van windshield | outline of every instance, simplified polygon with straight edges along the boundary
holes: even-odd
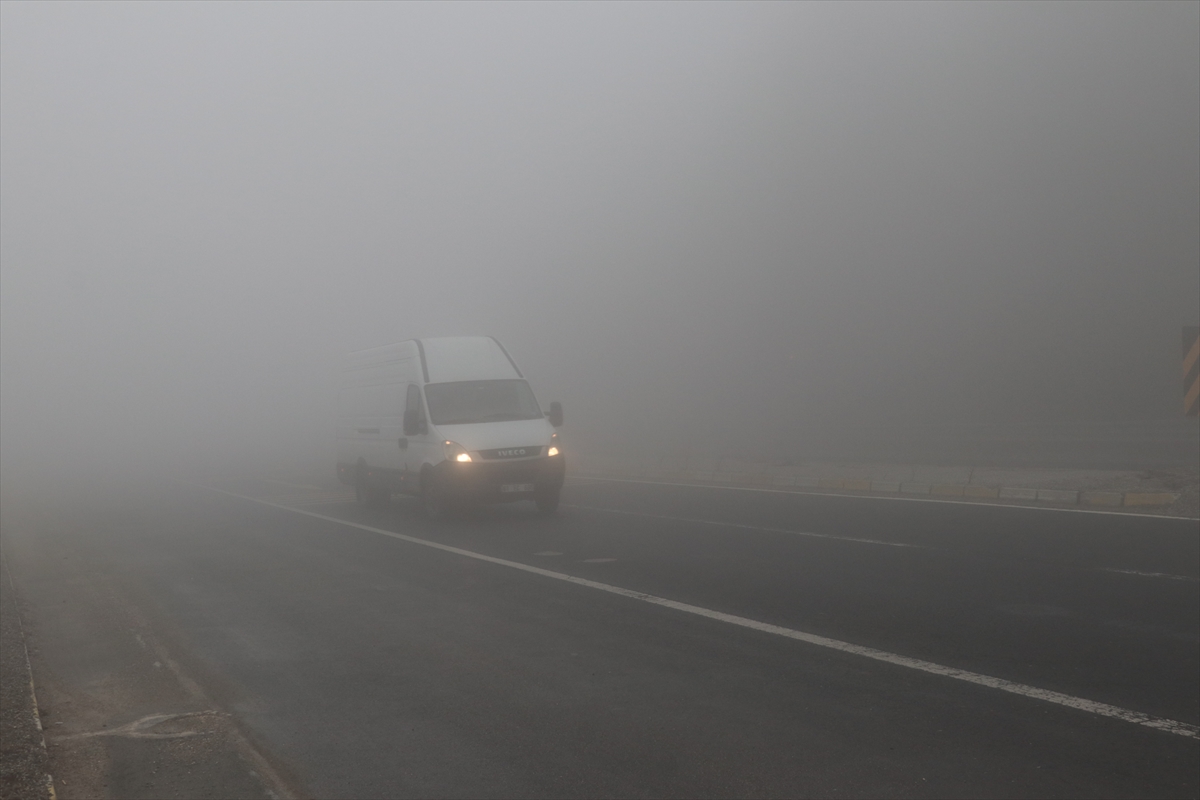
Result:
[[[426,398],[432,422],[437,425],[446,425],[536,419],[543,416],[531,390],[525,380],[500,380],[464,381],[430,384],[425,387]]]

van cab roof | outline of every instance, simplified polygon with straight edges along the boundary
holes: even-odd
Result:
[[[424,380],[427,384],[456,381],[523,378],[522,374],[501,343],[493,337],[479,336],[457,336],[416,339],[354,352],[349,355],[348,367],[360,369],[369,365],[419,356]]]

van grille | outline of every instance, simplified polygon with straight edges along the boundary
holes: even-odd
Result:
[[[478,451],[482,459],[501,459],[528,458],[541,455],[543,448],[542,446],[527,446],[525,447],[518,447],[484,450]]]

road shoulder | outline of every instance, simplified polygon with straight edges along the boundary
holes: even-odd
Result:
[[[48,759],[21,622],[19,601],[13,589],[6,558],[0,552],[0,743],[0,800],[37,800],[54,797],[53,785],[48,772]]]
[[[154,623],[153,616],[124,589],[119,568],[96,545],[99,525],[83,515],[59,515],[50,520],[37,513],[16,521],[6,513],[5,542],[8,562],[25,616],[25,634],[45,737],[41,774],[52,773],[56,798],[117,798],[204,797],[277,798],[297,795],[243,734],[234,716],[216,703],[184,667]],[[40,796],[20,792],[13,797]]]

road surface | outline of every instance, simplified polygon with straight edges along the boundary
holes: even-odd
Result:
[[[248,478],[106,491],[6,509],[5,548],[21,601],[58,795],[73,796],[557,797],[778,796],[869,797],[1195,797],[1200,791],[1200,534],[1196,520],[572,479],[558,515],[546,519],[524,504],[493,508],[448,523],[424,520],[415,501],[398,498],[385,510],[356,507],[341,491]]]

